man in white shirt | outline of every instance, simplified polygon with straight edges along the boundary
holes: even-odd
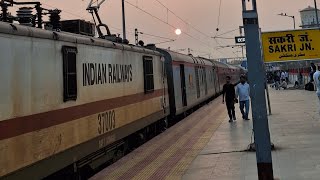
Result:
[[[288,84],[289,82],[289,73],[287,72],[285,72],[285,79]]]
[[[310,75],[310,82],[313,82],[314,81],[313,76],[317,69],[314,63],[310,63],[311,68]]]
[[[285,80],[286,79],[285,76],[285,72],[283,70],[281,73],[281,80]]]
[[[287,82],[284,80],[283,79],[280,85],[280,88],[287,89]]]
[[[249,109],[250,105],[249,106],[250,93],[250,89],[249,85],[246,81],[246,77],[245,76],[241,76],[240,78],[240,82],[236,87],[236,97],[239,97],[240,110],[242,114],[242,118],[245,120],[251,120],[248,117],[249,113]],[[244,110],[245,107],[245,112]]]
[[[319,101],[319,106],[320,104],[320,75],[319,66],[318,68],[314,74],[313,75],[313,79],[317,89],[316,93],[318,97]],[[319,114],[320,112],[320,105],[319,107]]]

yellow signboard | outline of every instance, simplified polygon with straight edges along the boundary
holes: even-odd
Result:
[[[310,29],[312,30],[297,30],[293,31],[273,32],[262,33],[262,42],[264,58],[264,62],[281,62],[285,61],[306,60],[310,60],[320,58],[320,30]]]

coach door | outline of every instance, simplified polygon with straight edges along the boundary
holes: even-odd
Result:
[[[207,70],[204,66],[203,68],[204,81],[205,85],[205,95],[209,94],[208,93],[208,85],[207,82],[208,84],[207,77]]]
[[[215,92],[213,93],[217,94],[218,92],[218,81],[217,83],[218,79],[217,76],[216,69],[214,66],[212,69],[213,74],[212,72],[212,74],[214,90]]]
[[[220,91],[220,78],[219,73],[221,72],[218,72],[222,69],[217,67],[215,73],[215,77],[216,91],[217,95]]]
[[[187,101],[186,90],[185,75],[184,65],[180,64],[180,73],[181,85],[182,101],[183,106],[187,106]]]

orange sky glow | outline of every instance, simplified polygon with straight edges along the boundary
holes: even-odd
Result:
[[[209,38],[232,30],[236,31],[221,36],[225,38],[232,38],[239,35],[239,31],[235,29],[242,25],[242,13],[241,0],[222,0],[220,11],[220,18],[218,18],[220,0],[158,0],[189,24],[187,24],[168,11],[155,0],[126,0],[126,13],[127,35],[130,43],[134,43],[134,29],[136,28],[140,31],[146,34],[140,35],[140,39],[144,40],[146,44],[151,43],[155,43],[160,47],[165,48],[169,47],[174,50],[179,50],[183,53],[186,53],[186,49],[191,48],[193,54],[211,58],[234,57],[242,56],[240,49],[234,48],[224,48],[217,50],[218,46],[234,45],[234,39],[217,39]],[[291,18],[278,16],[279,13],[286,13],[289,15],[294,15],[296,18],[297,28],[301,23],[299,11],[309,6],[313,6],[313,0],[257,0],[260,25],[263,31],[271,31],[278,30],[293,29],[293,22]],[[58,8],[63,10],[62,19],[79,19],[92,20],[91,16],[86,10],[89,0],[40,0],[45,8]],[[112,33],[122,35],[121,6],[121,0],[107,0],[102,6],[99,12],[104,23],[109,26]],[[146,14],[131,5],[137,6],[142,9],[161,19],[162,22]],[[161,43],[168,40],[146,35],[151,34],[176,40],[173,42]],[[175,33],[176,28],[182,29],[182,33],[179,37]],[[170,26],[163,22],[167,22]],[[219,31],[215,30],[219,27]]]

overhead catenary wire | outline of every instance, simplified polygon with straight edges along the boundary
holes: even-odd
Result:
[[[63,10],[61,11],[64,12],[75,17],[79,18],[79,17],[85,20],[89,19],[85,17],[62,9],[51,5],[50,4],[42,3],[44,5],[51,8],[59,9]],[[158,38],[163,39],[172,40],[174,40],[169,38],[158,36],[159,35],[154,35],[149,33],[141,32],[142,33],[145,35]],[[117,30],[121,31],[123,29],[114,26],[108,25],[109,27],[114,29]],[[135,33],[132,31],[127,30],[127,32],[134,35]],[[36,1],[38,0],[34,0],[32,1]]]
[[[224,32],[226,33],[218,34],[218,33],[220,29],[219,30],[220,26],[221,15],[222,5],[222,0],[219,0],[219,4],[217,20],[217,24],[216,33],[214,37],[212,37],[215,41],[217,45],[222,46],[220,42],[217,40],[218,38],[221,39],[226,39],[226,40],[230,39],[230,40],[235,38],[225,37],[223,37],[221,36],[235,31],[239,29],[234,29],[230,31]],[[216,51],[220,52],[219,53],[227,56],[229,56],[225,54],[225,53],[221,51],[217,48],[216,47]],[[236,53],[231,50],[231,51],[235,56],[239,56]]]
[[[170,12],[179,19],[183,22],[188,25],[195,30],[201,34],[209,38],[211,38],[210,36],[204,33],[195,27],[191,25],[185,20],[179,16],[174,12],[166,6],[159,0],[154,0],[156,1]],[[217,28],[219,28],[220,24],[221,11],[222,1],[223,0],[220,0],[219,4],[218,19]],[[217,37],[217,36],[218,30],[215,37],[217,38],[226,39],[233,39],[235,38],[223,37]],[[220,35],[219,36],[226,34],[227,34],[236,30],[239,30],[237,29],[233,30],[227,32]],[[222,51],[217,51],[220,53],[226,55],[223,53],[220,52]],[[218,43],[220,42],[216,41],[217,44],[220,44]],[[233,52],[233,55],[234,53],[237,57],[237,55]]]
[[[158,38],[162,39],[171,40],[175,40],[170,38],[160,36],[147,33],[143,32],[139,32],[139,33],[144,35]]]
[[[135,5],[127,1],[125,1],[125,2],[133,7],[134,7],[139,10],[158,20],[165,24],[166,24],[174,29],[176,29],[176,27],[170,24],[158,17],[143,9],[138,6]]]
[[[160,18],[141,8],[136,5],[133,4],[127,1],[124,1],[128,4],[156,19],[169,26],[174,29],[178,29],[175,26],[165,21]],[[72,12],[65,10],[61,8],[58,8],[52,5],[45,3],[41,3],[44,5],[51,8],[60,9],[64,12],[75,17],[81,18],[85,20],[86,20],[90,19],[87,17],[81,16]],[[207,37],[210,37],[195,27],[190,25],[190,24],[175,13],[172,10],[168,9],[168,11],[175,15],[178,18],[185,23],[189,25],[195,30],[203,35]],[[210,48],[212,48],[211,45],[197,38],[186,32],[184,32],[185,35],[197,41]],[[145,33],[143,34],[145,35],[169,40],[169,42],[173,41],[173,39],[168,38],[156,35]],[[109,27],[117,30],[121,30],[122,29],[112,26],[109,25]],[[158,2],[163,6],[167,8],[164,4],[159,1]],[[134,34],[134,32],[127,31],[131,34]],[[34,0],[32,1],[37,1],[35,0]]]
[[[216,41],[216,42],[219,46],[224,46],[216,38],[213,39]],[[231,49],[231,51],[235,56],[238,57],[238,55],[234,52]],[[221,51],[219,51],[219,49],[216,49],[219,52],[225,55],[227,55],[223,53]],[[228,55],[227,56],[228,56]]]
[[[210,39],[210,36],[203,32],[199,30],[199,29],[192,25],[188,22],[179,16],[172,10],[170,9],[166,6],[160,1],[158,0],[154,0],[157,2],[162,6],[167,9],[167,11],[171,13],[175,16],[180,20],[191,27],[193,29],[199,33],[205,36],[205,37],[209,37]]]
[[[216,51],[225,56],[229,56],[226,54],[225,53],[225,52],[218,50],[220,49],[215,49]],[[215,39],[214,39],[217,44],[221,46],[221,44]]]
[[[73,13],[69,11],[65,10],[61,8],[56,7],[46,3],[41,2],[41,4],[42,4],[48,7],[56,9],[60,9],[61,11],[73,16],[79,18],[86,20],[90,20],[88,21],[92,20],[92,19],[84,17],[85,16],[81,16],[78,14]],[[117,30],[123,30],[121,29],[120,28],[109,25],[108,25],[109,27]],[[128,31],[130,34],[134,34],[134,32],[130,31],[132,32]],[[36,2],[38,0],[32,0]]]
[[[75,17],[79,17],[85,20],[87,20],[87,18],[83,16],[81,16],[78,14],[73,13],[69,11],[65,10],[61,8],[58,8],[49,4],[41,2],[41,4],[51,8],[63,10],[61,11],[64,12]],[[37,0],[33,0],[31,1],[38,2],[38,0]]]
[[[221,36],[224,35],[234,32],[238,30],[238,28],[236,29],[230,30],[221,34],[219,34],[213,37],[216,43],[220,46],[222,46],[222,44],[216,39],[233,39],[235,38],[223,37]],[[236,53],[231,50],[232,53],[236,56],[238,56]],[[218,51],[220,50],[216,48],[217,51],[220,52],[222,51]]]
[[[228,34],[235,31],[236,31],[240,30],[238,29],[239,28],[235,29],[225,32],[221,34],[217,34],[214,38],[221,37],[223,35]]]
[[[165,21],[158,17],[143,9],[137,6],[139,4],[135,5],[127,1],[124,1],[128,4],[143,12],[169,26],[174,29],[178,29],[175,26]],[[185,23],[189,25],[194,29],[203,35],[207,37],[210,37],[193,26],[190,25],[190,24],[164,5],[164,4],[157,0],[160,4],[168,9],[168,11],[175,15],[178,18]],[[197,38],[186,32],[184,32],[185,35],[205,45],[210,48],[212,48],[209,44]],[[87,18],[71,12],[59,8],[60,9],[64,12],[68,14],[73,16],[82,18],[83,19],[87,19]],[[53,8],[58,8],[45,3],[41,3],[44,5]],[[109,25],[109,27],[117,30],[121,30],[120,28],[114,27]],[[167,39],[171,41],[173,39],[167,38],[163,38],[165,37],[158,36],[158,38]],[[153,35],[144,33],[146,35],[157,37],[157,35]],[[132,32],[130,32],[130,34],[135,34]],[[32,0],[35,1],[37,0]]]
[[[219,4],[218,15],[217,20],[217,24],[216,35],[217,35],[219,30],[220,22],[221,8],[222,0],[220,0]]]
[[[165,21],[158,17],[143,9],[127,1],[124,1],[128,4],[137,9],[154,18],[167,25],[174,29],[176,29],[178,28],[173,25]],[[210,48],[213,48],[210,45],[197,38],[196,38],[188,33],[186,32],[182,33],[193,39],[205,45]]]
[[[165,21],[158,17],[143,9],[127,1],[124,1],[128,4],[149,15],[154,18],[169,26],[174,29],[176,29],[178,28],[173,25]],[[211,46],[199,39],[198,39],[186,32],[184,32],[184,34],[195,40],[200,42],[211,48]],[[180,19],[181,20],[185,22],[186,23],[187,23],[186,21],[179,17]],[[159,0],[158,2],[162,4],[165,8],[167,6],[163,5]],[[175,13],[169,9],[168,9],[171,13]],[[205,35],[208,37],[211,37],[207,35]],[[178,17],[176,14],[175,15]]]
[[[162,44],[172,42],[176,40],[167,40],[165,41],[153,43],[156,44]]]

